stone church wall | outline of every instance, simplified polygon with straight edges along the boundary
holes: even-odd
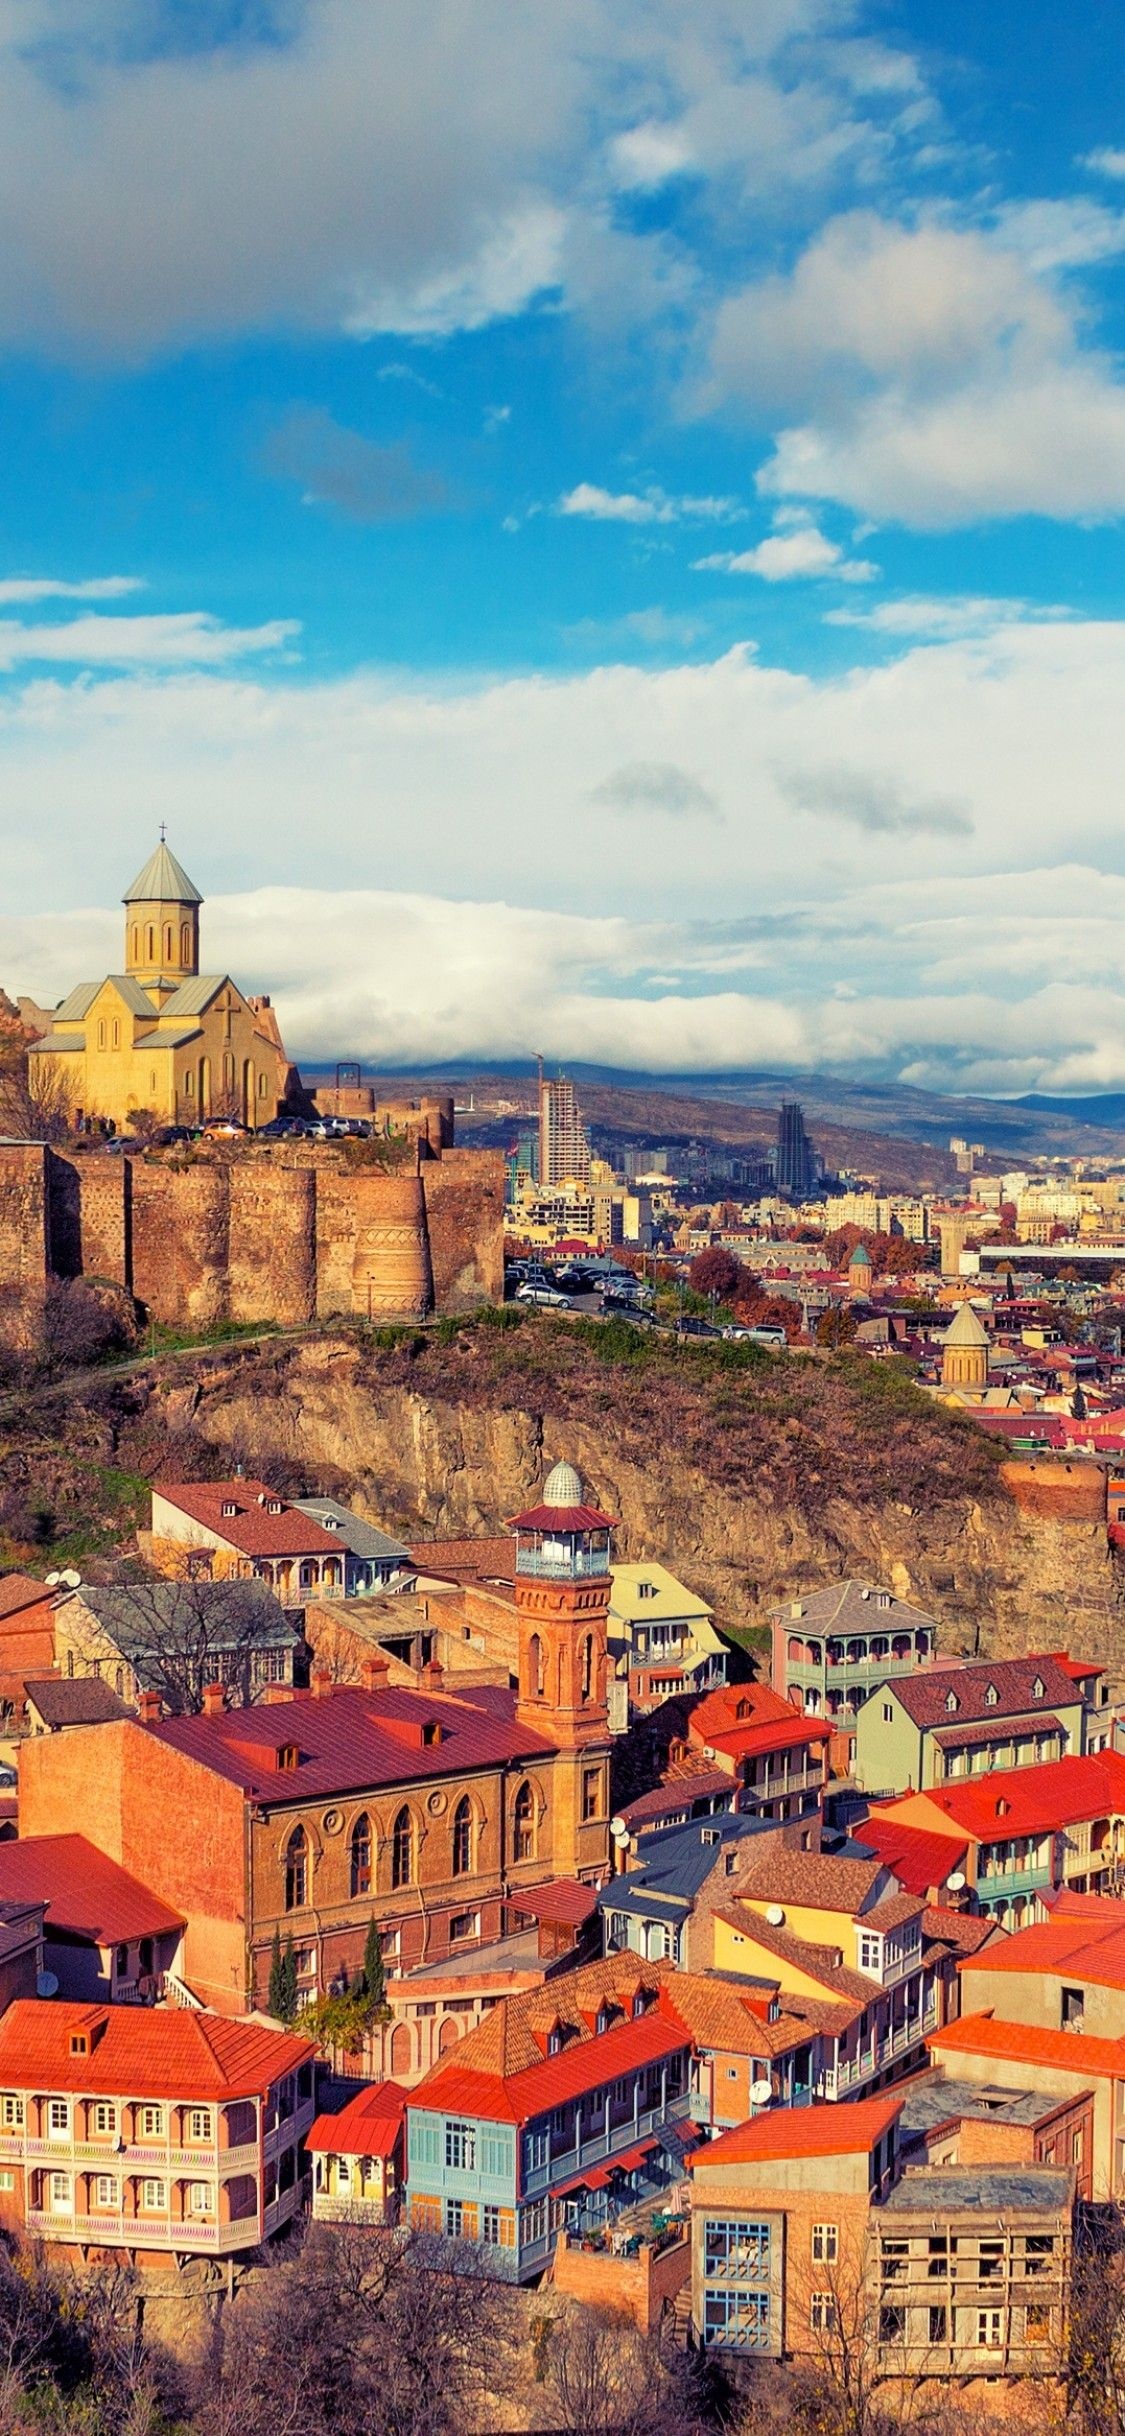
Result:
[[[204,1328],[224,1319],[273,1320],[292,1325],[338,1313],[383,1320],[468,1310],[503,1294],[503,1161],[496,1153],[452,1150],[395,1173],[342,1163],[332,1149],[319,1154],[309,1146],[231,1158],[169,1159],[57,1154],[41,1145],[0,1143],[0,1334],[13,1341],[35,1341],[48,1277],[99,1277],[121,1283],[160,1322]]]

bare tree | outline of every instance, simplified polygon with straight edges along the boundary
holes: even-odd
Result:
[[[700,2426],[700,2379],[686,2354],[662,2343],[658,2334],[643,2332],[629,2315],[608,2307],[577,2306],[555,2317],[545,2331],[547,2406],[551,2426],[570,2436],[689,2436]]]
[[[291,1642],[281,1607],[266,1585],[256,1580],[189,1580],[141,1579],[104,1588],[86,1587],[68,1606],[66,1622],[78,1653],[89,1670],[111,1668],[118,1658],[131,1669],[140,1690],[158,1690],[165,1708],[173,1714],[200,1714],[207,1687],[219,1681],[236,1705],[249,1705],[261,1697],[271,1677],[273,1653],[288,1655]]]

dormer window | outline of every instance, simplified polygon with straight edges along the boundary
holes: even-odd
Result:
[[[299,1764],[300,1757],[299,1746],[289,1743],[279,1746],[277,1753],[277,1765],[280,1770],[296,1770]]]
[[[959,1707],[959,1700],[954,1692],[951,1691],[946,1695],[945,1706],[948,1713],[955,1713]]]
[[[632,2003],[632,2018],[637,2019],[642,2017],[646,2009],[646,2000],[643,1992],[639,1990],[635,1993]]]
[[[999,1696],[995,1686],[989,1683],[985,1695],[985,1702],[988,1707],[995,1707],[998,1703]]]
[[[272,1498],[267,1501],[267,1509],[271,1514],[278,1515],[283,1512],[283,1503],[280,1499]]]
[[[340,1527],[339,1518],[333,1515],[326,1515],[321,1517],[322,1527],[331,1531],[338,1531]]]
[[[561,2050],[563,2042],[561,2029],[557,2025],[548,2033],[547,2048],[548,2056],[556,2056]]]
[[[1032,1688],[1033,1697],[1039,1699],[1043,1697],[1045,1689],[1042,1679],[1037,1676],[1034,1681]]]
[[[69,2042],[70,2055],[77,2057],[84,2057],[89,2055],[90,2051],[89,2033],[83,2030],[72,2033]]]
[[[647,1599],[654,1598],[657,1594],[657,1588],[654,1583],[645,1580],[638,1583],[638,1595],[640,1599]]]
[[[442,1742],[443,1732],[441,1724],[433,1719],[424,1721],[421,1731],[421,1738],[424,1747],[434,1747]]]
[[[610,2015],[607,2007],[603,2005],[598,2012],[595,2025],[595,2034],[599,2036],[605,2033],[609,2028]]]
[[[221,1506],[221,1515],[225,1518],[232,1518],[236,1516],[238,1511],[237,1504],[232,1500],[223,1500]]]

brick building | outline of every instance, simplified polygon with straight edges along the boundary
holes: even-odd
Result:
[[[54,2244],[77,2245],[86,2258],[121,2252],[131,2263],[165,2264],[250,2251],[296,2216],[306,2197],[305,2138],[315,2112],[311,2042],[259,2026],[186,2011],[34,2001],[15,2001],[0,2020],[0,2220],[9,2231]]]
[[[1043,1916],[1043,1897],[1060,1888],[1092,1895],[1117,1884],[1125,1846],[1125,1755],[1108,1749],[1089,1756],[1068,1756],[1039,1766],[990,1771],[977,1779],[937,1785],[896,1799],[874,1814],[899,1824],[957,1837],[964,1847],[965,1875],[979,1909],[1006,1927],[1018,1929]]]

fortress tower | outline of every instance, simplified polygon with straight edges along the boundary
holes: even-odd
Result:
[[[608,1809],[607,1625],[611,1592],[610,1556],[613,1518],[585,1502],[582,1481],[573,1465],[561,1461],[547,1474],[542,1503],[510,1519],[517,1538],[515,1585],[519,1650],[518,1717],[559,1748],[554,1780],[556,1866],[578,1872],[599,1865],[605,1852]]]

